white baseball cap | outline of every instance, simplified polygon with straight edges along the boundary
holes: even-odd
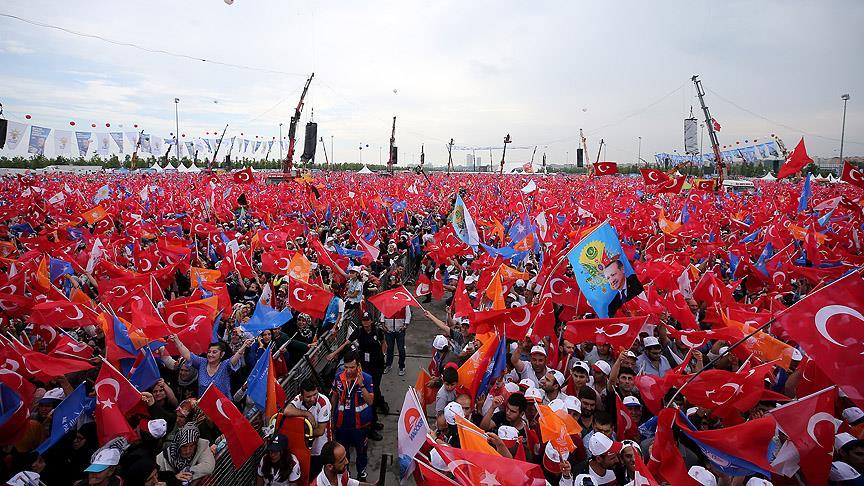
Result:
[[[860,474],[850,465],[842,461],[836,461],[831,464],[831,468],[829,474],[829,480],[834,481],[845,481],[859,478]]]
[[[701,466],[692,466],[688,471],[688,475],[695,480],[700,484],[704,486],[717,486],[717,481],[715,476],[705,468]]]
[[[624,440],[620,442],[622,443],[622,449],[628,447],[633,447],[637,453],[641,454],[641,447],[636,441],[630,440]]]
[[[448,341],[446,337],[442,335],[436,335],[433,341],[433,347],[438,350],[442,350],[448,345]]]
[[[506,425],[501,425],[498,430],[498,436],[504,443],[508,448],[514,446],[518,439],[518,430],[514,427]]]
[[[457,415],[464,418],[464,413],[461,405],[457,402],[454,401],[447,404],[444,409],[444,417],[447,424],[452,425],[456,424],[456,417]]]
[[[800,361],[803,359],[803,355],[800,350],[796,349],[798,348],[793,348],[792,353],[791,360],[794,361]]]
[[[530,354],[541,354],[545,356],[547,356],[547,352],[544,347],[539,345],[536,345],[531,348]]]
[[[622,443],[614,441],[603,434],[599,432],[594,432],[589,440],[589,450],[593,456],[597,457],[609,453],[616,453],[620,452],[622,448]]]
[[[773,486],[773,483],[765,479],[753,477],[748,480],[745,484],[745,486]]]
[[[469,275],[464,278],[464,282],[466,285],[471,284],[479,280],[479,278],[475,276],[471,275]]]
[[[838,451],[852,442],[856,442],[860,443],[863,442],[851,434],[846,432],[842,432],[835,436],[834,447],[836,451]]]
[[[852,426],[858,425],[864,418],[864,412],[861,408],[857,407],[850,407],[843,410],[842,414],[844,419]]]
[[[120,450],[108,447],[97,451],[89,467],[84,470],[84,472],[90,472],[99,473],[110,467],[118,465],[121,454]]]
[[[543,468],[554,474],[561,474],[561,462],[567,460],[569,456],[569,453],[560,454],[552,445],[551,442],[547,442],[544,455],[542,462]]]
[[[649,336],[644,338],[643,343],[644,347],[646,348],[654,346],[660,346],[660,342],[659,342],[658,338],[657,338],[653,336]]]
[[[544,392],[540,389],[532,387],[532,388],[527,389],[525,393],[525,397],[529,402],[533,401],[538,403],[543,401],[544,396]]]
[[[556,369],[553,369],[548,373],[553,375],[555,379],[559,386],[559,387],[564,385],[565,379],[565,378],[562,372]]]
[[[561,399],[559,398],[555,398],[557,399],[551,400],[548,404],[548,405],[551,410],[556,412],[560,410],[565,410],[566,406],[565,402]]]
[[[634,396],[630,395],[623,398],[622,402],[624,406],[641,407],[641,404],[638,398]]]
[[[602,360],[598,360],[592,365],[592,369],[598,370],[607,376],[609,376],[611,372],[611,367],[606,361]]]
[[[525,287],[526,284],[524,280],[522,279],[517,279],[514,286],[520,288]]]
[[[529,378],[525,378],[521,380],[518,384],[520,388],[525,389],[532,388],[536,387],[536,383],[531,379]]]
[[[162,419],[156,419],[148,420],[144,419],[139,423],[139,427],[142,431],[145,430],[154,438],[158,439],[164,437],[167,432],[167,424],[166,420]]]
[[[571,369],[574,370],[578,368],[584,371],[586,375],[587,374],[590,374],[590,368],[587,362],[578,360],[573,362]]]
[[[564,399],[567,410],[576,412],[581,414],[581,403],[579,399],[574,396],[568,396]]]

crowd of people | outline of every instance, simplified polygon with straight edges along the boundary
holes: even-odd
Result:
[[[705,485],[858,484],[864,469],[864,415],[858,390],[831,373],[793,330],[762,326],[822,289],[860,289],[862,189],[848,185],[807,186],[806,201],[801,183],[765,183],[746,195],[694,190],[660,193],[644,180],[615,177],[530,177],[517,176],[404,174],[388,177],[325,172],[271,185],[264,176],[238,178],[230,174],[178,175],[28,175],[0,178],[0,445],[0,476],[11,485],[221,484],[216,468],[221,457],[229,457],[236,469],[251,460],[258,485],[368,483],[368,443],[390,433],[381,417],[391,412],[380,386],[385,374],[406,375],[406,334],[419,313],[441,332],[431,342],[429,367],[421,372],[416,391],[431,416],[428,440],[408,461],[418,484],[701,484]],[[623,252],[599,270],[617,300],[600,310],[591,307],[567,255],[575,244],[606,220],[617,230]],[[804,442],[779,419],[781,412],[812,397],[830,396],[830,410],[804,431],[814,440]],[[343,332],[346,337],[327,348],[325,372],[298,383],[279,384],[307,353]],[[374,297],[406,289],[423,301],[442,301],[448,310],[438,316],[414,301],[394,310],[374,304]],[[241,433],[216,426],[235,409],[262,444],[248,452]],[[714,430],[754,443],[748,455],[724,448]],[[837,290],[852,319],[864,296]],[[527,473],[488,476],[496,460]],[[488,454],[490,463],[465,459],[460,452]],[[854,332],[833,331],[847,347]],[[286,424],[300,422],[299,436]],[[624,276],[624,258],[634,271]]]

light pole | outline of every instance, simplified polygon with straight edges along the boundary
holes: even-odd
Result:
[[[379,165],[381,165],[382,161],[382,148],[379,144]]]
[[[335,136],[331,135],[331,151],[330,156],[334,158],[334,165],[336,160],[335,157],[335,153],[333,147],[334,141],[333,143],[334,137]]]
[[[841,135],[840,155],[840,159],[839,163],[842,172],[843,162],[843,155],[845,132],[845,127],[846,109],[847,103],[850,98],[850,94],[843,94],[840,98],[844,101],[843,116]]]
[[[175,97],[174,101],[175,103],[175,125],[176,123],[175,130],[175,152],[178,164],[180,164],[179,145],[180,139],[179,141],[180,136],[179,129],[179,98]]]
[[[359,159],[361,165],[362,163],[362,147],[363,149],[362,142],[359,146]]]
[[[638,138],[638,143],[637,162],[637,167],[640,162],[641,160],[641,142],[642,138],[640,135]]]
[[[282,159],[282,129],[283,123],[279,123],[279,154],[280,162]]]

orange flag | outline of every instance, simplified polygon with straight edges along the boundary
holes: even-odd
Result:
[[[753,356],[763,362],[767,362],[777,360],[775,364],[788,370],[791,363],[791,359],[794,348],[766,333],[760,331],[750,338],[746,340],[743,344],[749,351],[753,353]],[[733,320],[721,312],[721,316],[726,326],[740,330],[746,335],[755,329],[748,324]]]
[[[288,274],[291,278],[295,278],[307,283],[308,281],[311,268],[311,262],[300,252],[294,254],[289,264],[288,270]]]
[[[501,278],[505,281],[514,281],[520,279],[527,280],[531,278],[530,274],[526,272],[522,272],[515,269],[505,264],[501,264],[498,271]]]
[[[106,210],[101,206],[97,206],[93,208],[82,213],[82,218],[90,224],[94,224],[102,219],[107,216]]]
[[[541,432],[541,437],[544,442],[551,442],[553,447],[560,453],[571,453],[576,447],[564,422],[548,405],[539,405],[538,403],[537,407],[540,417],[539,421]]]
[[[418,397],[421,405],[424,409],[429,404],[434,402],[438,391],[434,388],[428,386],[428,383],[432,380],[426,369],[421,368],[414,386],[415,389],[418,393]]]
[[[478,389],[484,374],[488,367],[490,362],[496,351],[499,343],[500,337],[495,335],[472,354],[458,370],[459,379],[457,385],[464,386],[468,391],[468,393],[474,401]]]
[[[682,224],[672,221],[668,220],[665,215],[665,211],[661,208],[660,213],[658,217],[658,224],[661,230],[665,233],[671,235],[677,232],[681,228]]]
[[[196,267],[190,267],[190,275],[191,285],[197,286],[200,278],[200,282],[215,283],[221,278],[221,272],[218,270],[214,270]]]
[[[500,273],[500,267],[494,275],[490,284],[485,292],[485,296],[493,301],[492,310],[500,310],[505,308],[506,306],[504,299]]]
[[[488,443],[486,434],[487,433],[463,417],[455,416],[456,422],[461,448],[478,452],[494,455],[498,455],[498,451]]]

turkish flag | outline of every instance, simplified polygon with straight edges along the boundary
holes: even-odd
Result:
[[[259,230],[253,240],[254,244],[257,238],[257,244],[265,249],[280,248],[285,247],[287,237],[288,237],[287,233],[281,231]]]
[[[424,460],[418,458],[414,459],[418,467],[417,472],[421,477],[417,480],[417,484],[424,484],[428,486],[459,486],[459,484],[446,476],[432,466],[427,464]]]
[[[431,294],[431,282],[428,276],[424,274],[420,274],[417,280],[417,283],[414,294],[419,297]]]
[[[719,457],[718,463],[722,464],[723,456],[731,456],[738,460],[745,461],[750,464],[745,469],[752,470],[761,470],[766,475],[771,469],[768,458],[776,430],[776,424],[774,418],[768,415],[733,426],[710,430],[692,430],[679,413],[676,417],[677,425],[682,429],[682,433],[695,441],[704,452],[716,452]]]
[[[861,169],[844,160],[843,171],[842,170],[841,180],[862,188],[864,188],[864,170]]]
[[[661,478],[671,484],[678,486],[700,486],[699,482],[689,476],[684,460],[678,448],[678,444],[673,432],[672,427],[679,413],[677,409],[665,408],[659,412],[656,431],[655,440],[652,446],[648,466],[649,471],[656,477]]]
[[[212,340],[213,327],[215,318],[215,313],[208,313],[202,314],[199,309],[196,316],[190,312],[189,317],[191,319],[190,323],[181,330],[176,333],[181,342],[194,354],[206,353]],[[176,356],[180,354],[173,342],[168,341],[165,348],[167,353],[172,356]]]
[[[250,183],[254,183],[254,176],[251,167],[248,167],[245,169],[234,173],[234,182],[239,184]]]
[[[475,312],[473,320],[471,320],[470,332],[481,334],[497,329],[500,334],[506,334],[508,339],[520,340],[524,338],[528,332],[531,323],[536,316],[542,304],[534,306],[524,306],[495,310]]]
[[[729,342],[736,342],[744,336],[740,330],[729,327],[718,327],[714,329],[705,331],[693,330],[679,330],[667,325],[666,328],[668,333],[674,338],[689,348],[700,347],[704,345],[710,340],[723,340]]]
[[[572,343],[578,343],[589,341],[599,344],[611,344],[613,349],[630,348],[648,318],[646,315],[636,317],[608,318],[576,320],[569,322],[564,332],[565,339]]]
[[[323,319],[325,315],[326,310],[334,296],[333,294],[319,287],[296,278],[288,278],[288,305],[293,309],[308,314],[312,317],[318,319]]]
[[[681,176],[679,177],[671,178],[665,181],[660,182],[656,186],[656,191],[658,194],[663,193],[669,193],[676,194],[680,193],[686,180],[686,176]]]
[[[619,440],[639,440],[638,422],[634,422],[623,402],[620,396],[616,392],[615,396],[616,402],[616,438]]]
[[[618,173],[617,163],[613,162],[599,162],[593,164],[595,171],[595,175],[610,175]]]
[[[458,481],[462,484],[472,484],[510,486],[542,486],[546,484],[542,470],[539,465],[478,452],[460,449],[440,444],[434,444],[440,455]]]
[[[807,154],[803,136],[792,152],[790,152],[785,162],[778,172],[777,177],[778,180],[794,174],[800,171],[813,161]]]
[[[693,296],[695,300],[707,302],[711,308],[719,304],[726,305],[733,301],[731,293],[719,278],[712,272],[705,272],[693,290]]]
[[[749,410],[759,402],[763,395],[765,375],[769,373],[773,367],[774,363],[767,363],[745,371],[732,372],[723,370],[708,370],[703,372],[687,386],[683,388],[681,392],[691,404],[717,411],[733,411],[744,412]]]
[[[67,358],[51,356],[35,351],[31,351],[22,353],[26,363],[27,371],[36,370],[36,378],[40,381],[47,382],[51,379],[65,374],[88,370],[94,367],[87,361],[75,358]]]
[[[781,313],[776,319],[773,327],[788,336],[799,344],[803,352],[815,361],[816,365],[842,389],[851,400],[860,403],[864,400],[864,383],[861,379],[864,374],[864,362],[861,358],[861,354],[864,349],[864,298],[864,283],[859,272],[853,272],[813,292]]]
[[[63,334],[58,336],[51,348],[50,353],[67,357],[72,357],[84,359],[88,359],[93,356],[94,350],[90,346],[85,343],[78,342],[67,335]]]
[[[644,183],[647,185],[656,185],[670,180],[670,177],[664,172],[658,169],[649,168],[647,169],[644,168],[639,170],[643,177]]]
[[[219,429],[225,437],[230,455],[235,468],[239,469],[255,452],[263,443],[262,439],[250,423],[231,401],[217,388],[211,384],[199,400],[197,405],[205,414]]]
[[[32,308],[32,313],[30,317],[30,321],[37,324],[51,325],[63,328],[78,328],[96,324],[99,315],[84,305],[76,302],[64,301],[51,301],[35,304]]]
[[[368,301],[374,305],[386,318],[391,318],[399,311],[403,309],[407,306],[422,307],[404,286],[399,286],[387,291],[379,293],[368,298]]]
[[[694,190],[709,191],[713,191],[716,186],[715,180],[711,179],[698,179],[692,182],[692,189]]]
[[[648,469],[642,458],[641,452],[640,454],[638,450],[634,455],[635,461],[635,467],[633,484],[643,486],[660,486],[660,485]]]
[[[836,387],[832,386],[791,403],[782,405],[769,412],[776,420],[778,425],[794,444],[799,454],[802,471],[809,484],[827,484],[827,478],[831,466],[834,440],[840,420],[836,419],[834,415],[836,392]]]
[[[94,387],[97,401],[95,413],[99,443],[103,444],[118,436],[122,436],[134,441],[137,435],[130,425],[124,414],[140,403],[140,394],[127,379],[109,364],[104,363],[96,380]]]
[[[274,250],[262,254],[262,271],[278,275],[287,275],[291,265],[291,260],[297,252],[293,250]]]

